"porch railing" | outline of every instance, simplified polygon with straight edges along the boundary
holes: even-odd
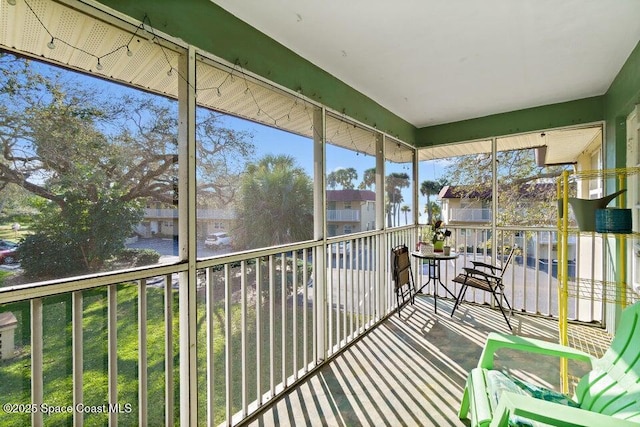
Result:
[[[254,413],[301,378],[322,364],[395,309],[388,282],[388,244],[414,241],[415,227],[401,229],[344,236],[326,242],[311,242],[202,260],[196,262],[196,342],[191,343],[196,349],[198,423],[205,425],[234,424]],[[13,313],[17,320],[14,357],[4,362],[0,389],[4,401],[15,404],[16,409],[0,413],[0,425],[40,425],[47,424],[174,425],[179,419],[178,397],[180,393],[180,288],[187,286],[188,263],[179,263],[128,271],[0,289],[0,311]]]
[[[450,239],[451,246],[460,254],[459,259],[442,264],[441,274],[449,289],[457,295],[461,286],[451,280],[474,260],[500,264],[512,248],[516,246],[515,256],[505,275],[506,294],[510,300],[515,311],[554,317],[558,317],[558,286],[557,237],[555,228],[497,227],[497,237],[498,247],[494,250],[490,227],[471,227],[449,226],[453,233]],[[614,258],[615,248],[608,246],[602,236],[596,233],[588,235],[578,233],[577,230],[570,234],[568,242],[569,264],[569,282],[576,288],[570,293],[568,315],[569,319],[599,324],[603,324],[605,320],[606,300],[603,295],[602,283],[607,280],[609,260]],[[465,300],[492,305],[491,295],[485,292],[468,289]],[[427,273],[426,266],[418,264],[417,268],[419,280],[426,282]],[[446,297],[445,291],[441,288],[436,290],[439,296]]]
[[[223,256],[196,261],[195,305],[196,327],[196,354],[198,423],[205,425],[234,424],[267,406],[271,400],[345,348],[351,342],[396,309],[391,277],[389,250],[400,243],[414,249],[418,230],[412,226],[388,230],[342,236],[333,239]],[[188,263],[178,263],[116,273],[0,289],[0,311],[11,311],[17,318],[15,358],[2,362],[0,389],[4,400],[23,412],[0,413],[0,425],[10,425],[71,423],[139,425],[170,425],[177,423],[181,409],[177,402],[181,387],[179,371],[180,351],[180,289],[187,285]],[[461,257],[442,266],[443,281],[456,293],[460,290],[450,281],[470,260],[500,261],[515,244],[518,248],[513,264],[506,271],[506,286],[515,310],[548,316],[557,316],[557,266],[554,262],[554,229],[498,229],[498,248],[492,248],[489,228],[472,228],[455,228],[451,241]],[[603,270],[587,260],[602,243],[574,236],[574,261],[569,273],[571,277],[596,279]],[[595,295],[572,298],[569,317],[597,323],[603,319],[603,303]],[[491,304],[490,295],[469,290],[466,300]],[[424,282],[427,268],[416,261],[414,267],[417,282]],[[444,289],[434,290],[444,298]]]

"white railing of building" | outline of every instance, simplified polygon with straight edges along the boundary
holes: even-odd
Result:
[[[491,209],[477,208],[453,208],[449,210],[449,221],[482,222],[491,222],[492,218]]]
[[[230,220],[235,218],[235,213],[231,211],[227,211],[214,209],[197,209],[197,218],[201,220]],[[160,208],[145,208],[143,216],[146,219],[171,219],[169,218],[178,219],[178,209]]]
[[[351,209],[345,209],[341,210],[327,210],[327,214],[326,217],[327,221],[336,221],[355,222],[360,221],[360,211]]]

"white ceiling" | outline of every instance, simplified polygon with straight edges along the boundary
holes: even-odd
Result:
[[[640,38],[640,0],[397,0],[393,2],[382,0],[326,0],[322,1],[278,0],[211,0],[231,13],[366,95],[415,126],[421,127],[604,94]]]
[[[522,73],[504,71],[518,68],[518,58],[542,54],[518,52],[502,59],[501,82],[496,82],[490,73],[482,73],[483,62],[487,56],[498,57],[495,40],[478,43],[477,53],[463,65],[450,62],[461,53],[443,47],[443,43],[427,48],[417,47],[420,33],[428,34],[431,30],[413,31],[415,38],[403,39],[413,32],[393,18],[408,5],[405,1],[400,8],[388,12],[390,22],[380,26],[380,31],[367,30],[368,38],[359,35],[382,18],[371,16],[382,11],[375,8],[356,14],[360,26],[353,18],[347,26],[344,13],[353,8],[353,3],[346,4],[335,18],[335,34],[344,33],[342,38],[326,30],[316,36],[315,26],[325,27],[315,20],[296,15],[294,27],[301,26],[309,39],[295,44],[317,56],[328,56],[327,63],[312,60],[337,75],[331,67],[343,66],[342,79],[396,113],[417,125],[445,122],[603,93],[638,39],[640,10],[634,14],[636,25],[624,19],[636,34],[629,48],[616,50],[616,46],[596,49],[600,56],[618,52],[620,65],[609,66],[613,58],[599,66],[584,67],[570,76],[560,73],[554,78],[546,77],[554,88],[567,76],[572,86],[586,86],[585,92],[574,96],[575,89],[548,91],[538,78],[523,78]],[[52,62],[175,98],[177,97],[178,73],[166,73],[169,68],[176,69],[179,53],[168,44],[150,41],[133,27],[126,29],[57,2],[42,0],[29,0],[39,6],[34,11],[23,0],[12,5],[0,0],[0,48]],[[231,79],[229,70],[204,60],[197,62],[197,98],[200,105],[310,137],[314,135],[310,111],[313,107],[247,78]],[[498,140],[499,150],[506,150],[547,146],[546,163],[570,163],[594,143],[598,144],[602,138],[601,127],[597,125],[586,129],[547,130],[542,138],[540,133],[503,137]],[[361,153],[374,155],[377,135],[372,130],[350,124],[337,117],[327,118],[327,141]],[[447,145],[420,149],[419,159],[424,160],[491,151],[490,140],[475,143]],[[412,152],[388,137],[387,158],[399,162],[411,162]],[[266,3],[281,5],[281,17],[291,16],[289,10],[309,12],[309,17],[317,16],[310,4],[286,10],[289,0],[265,0]],[[398,101],[399,93],[404,90],[434,92],[432,96],[413,97]],[[474,26],[468,14],[456,14],[458,28]],[[330,44],[347,49],[332,62]],[[640,7],[640,0],[617,0],[614,4]],[[579,84],[575,82],[595,79],[592,74],[597,74],[604,84]],[[486,40],[496,36],[492,30],[485,35],[479,32],[472,38]],[[575,61],[579,54],[565,58],[565,68],[572,68]],[[414,54],[420,50],[434,52],[428,58],[442,58],[437,61]],[[527,90],[513,91],[514,81],[522,81]],[[440,80],[424,77],[440,67]],[[520,92],[535,93],[531,87],[540,85],[535,98],[524,96]],[[451,72],[446,74],[443,65],[434,66],[442,62],[450,64]],[[461,39],[471,40],[460,35],[452,40],[460,46]],[[53,36],[56,42],[54,50],[47,47]],[[566,41],[559,35],[553,47]],[[497,0],[485,0],[485,5],[496,5]],[[421,3],[414,3],[415,11],[422,11]],[[370,58],[362,53],[378,49]],[[472,75],[466,76],[472,63],[475,68]],[[626,38],[613,25],[620,40]],[[376,40],[387,48],[375,48]],[[434,0],[424,0],[425,5],[434,4]],[[126,45],[131,47],[131,56],[127,55]],[[292,33],[301,29],[295,28],[283,32]],[[101,70],[95,67],[101,58]],[[550,61],[549,69],[559,61]],[[318,37],[317,45],[309,40]],[[469,1],[458,0],[458,6]],[[525,1],[512,1],[520,6]],[[393,40],[400,48],[392,48]],[[504,107],[507,98],[511,107]],[[244,0],[243,5],[254,1]]]

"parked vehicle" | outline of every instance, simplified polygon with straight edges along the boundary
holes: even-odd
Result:
[[[218,232],[209,235],[204,241],[204,245],[209,248],[219,248],[225,246],[231,246],[231,237],[227,233],[223,232]]]
[[[11,264],[16,263],[18,259],[17,254],[18,244],[8,241],[4,240],[0,240],[0,264]]]

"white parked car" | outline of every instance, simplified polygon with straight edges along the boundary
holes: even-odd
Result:
[[[223,232],[218,232],[209,235],[204,241],[204,245],[209,248],[219,248],[225,246],[229,246],[231,243],[231,238],[227,233]]]

